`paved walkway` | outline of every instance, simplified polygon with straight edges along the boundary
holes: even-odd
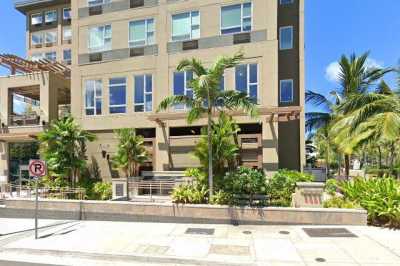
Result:
[[[60,221],[51,221],[59,225],[43,228],[40,232],[41,239],[34,240],[32,231],[0,236],[0,260],[23,261],[61,265],[228,265],[288,265],[326,265],[330,266],[363,265],[376,265],[391,266],[400,265],[400,231],[395,231],[372,227],[332,227],[328,230],[319,230],[327,227],[293,226],[246,226],[155,223],[75,221],[64,223]],[[4,234],[5,227],[9,233],[10,224],[20,224],[14,227],[19,230],[25,222],[25,229],[32,228],[33,220],[21,219],[0,219],[0,234]]]

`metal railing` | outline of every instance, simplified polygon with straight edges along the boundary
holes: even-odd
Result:
[[[40,125],[40,116],[36,114],[32,114],[30,115],[10,115],[9,118],[9,125],[12,126],[25,126]]]
[[[38,187],[38,194],[39,198],[46,199],[71,199],[84,200],[86,193],[85,189],[80,188],[58,187]],[[0,199],[25,198],[35,198],[35,186],[26,185],[4,184],[0,186]]]
[[[180,182],[173,179],[166,179],[164,180],[145,180],[133,181],[129,181],[129,188],[130,192],[135,191],[137,191],[138,196],[139,195],[146,195],[150,196],[150,198],[155,195],[161,196],[164,195],[170,195],[170,194],[175,186],[180,183]]]

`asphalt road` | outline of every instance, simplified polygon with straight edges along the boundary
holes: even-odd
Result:
[[[10,261],[0,260],[0,266],[62,266],[64,265],[48,264],[44,264],[32,263],[24,262]]]

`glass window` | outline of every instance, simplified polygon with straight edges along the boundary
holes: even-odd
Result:
[[[293,102],[293,80],[281,80],[280,83],[280,102],[284,103],[288,103]]]
[[[192,79],[193,81],[193,72],[189,71],[185,71],[187,72],[174,72],[174,77],[173,82],[174,82],[173,86],[173,91],[174,95],[185,95],[189,97],[193,98],[193,91],[189,84]],[[182,104],[177,104],[179,105],[175,105],[175,109],[178,110],[184,110],[188,108],[186,106]]]
[[[111,114],[126,113],[126,78],[113,78],[109,80],[109,110]]]
[[[31,38],[31,44],[32,46],[37,45],[39,45],[43,43],[43,33],[41,33],[35,32],[37,33],[32,33]]]
[[[56,60],[56,52],[49,52],[45,53],[45,59],[50,60],[48,61],[55,62]]]
[[[56,22],[57,20],[57,11],[55,10],[51,10],[53,11],[49,11],[45,12],[45,23],[49,23]]]
[[[63,18],[64,20],[68,20],[71,19],[71,8],[64,8],[63,11]]]
[[[190,12],[178,14],[172,16],[172,41],[182,41],[187,40],[196,39],[200,38],[200,15],[198,11],[194,11]]]
[[[45,35],[45,42],[46,44],[50,44],[57,43],[57,32],[55,31],[51,31],[53,32],[46,32]]]
[[[154,36],[155,34],[154,19],[147,19],[145,20],[131,21],[129,24],[129,47],[135,47],[149,45],[154,44],[155,40]]]
[[[293,0],[280,0],[280,4],[283,5],[292,4],[293,2]]]
[[[94,6],[105,4],[111,3],[111,0],[88,0],[88,5],[89,7]]]
[[[71,40],[72,38],[72,31],[70,26],[64,26],[63,29],[63,39],[64,41]]]
[[[44,59],[44,54],[42,53],[36,53],[31,55],[31,60],[34,61],[38,61],[42,59]]]
[[[240,32],[251,31],[252,27],[252,4],[250,1],[249,3],[239,4],[221,7],[221,34],[225,34],[236,33]]]
[[[88,48],[91,52],[96,52],[100,51],[111,50],[112,34],[112,30],[111,25],[106,25],[104,26],[92,27],[89,29],[89,33]]]
[[[289,27],[281,27],[280,30],[280,35],[279,37],[280,41],[280,50],[285,50],[294,48],[293,47],[293,27],[291,26],[287,26]]]
[[[85,114],[89,116],[94,115],[101,115],[102,113],[102,81],[100,80],[87,80],[85,83]]]
[[[236,67],[235,72],[235,77],[236,89],[237,91],[245,93],[256,103],[258,102],[258,65],[256,64],[249,64],[245,65],[240,65]]]
[[[71,62],[72,56],[71,49],[67,49],[63,51],[63,60],[68,64],[72,63]]]
[[[134,108],[135,112],[151,112],[153,103],[152,102],[152,86],[153,88],[152,76],[151,74],[148,74],[144,75],[139,75],[134,77]]]
[[[42,14],[40,13],[36,13],[38,14],[32,14],[31,17],[31,25],[38,25],[42,24],[43,20]]]

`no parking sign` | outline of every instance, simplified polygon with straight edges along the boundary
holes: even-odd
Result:
[[[31,160],[30,159],[28,168],[30,176],[34,177],[36,178],[35,195],[35,239],[38,239],[38,203],[39,199],[38,194],[39,196],[38,185],[38,179],[41,177],[45,176],[47,172],[46,169],[46,162],[42,160]]]
[[[29,168],[28,166],[30,176],[35,177],[42,177],[46,175],[46,165],[45,161],[41,160],[30,160],[29,163]]]

